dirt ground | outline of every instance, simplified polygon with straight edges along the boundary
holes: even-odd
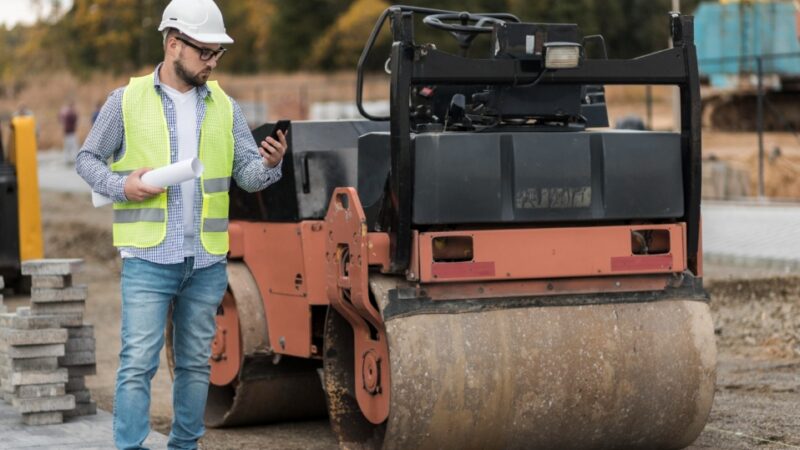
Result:
[[[701,436],[690,448],[696,449],[785,448],[800,448],[800,277],[781,277],[767,270],[714,266],[706,266],[706,279],[711,295],[719,352],[718,379],[715,399],[709,422]],[[86,379],[101,410],[111,410],[119,341],[120,299],[118,281],[119,262],[110,237],[111,214],[109,209],[93,209],[87,195],[42,192],[42,207],[46,257],[83,257],[87,263],[76,281],[89,283],[90,295],[87,304],[87,321],[94,324],[97,341],[98,374]],[[201,442],[201,449],[257,448],[262,449],[335,449],[336,442],[325,420],[223,430],[209,430]],[[162,353],[162,368],[153,380],[151,414],[154,429],[168,434],[171,420],[171,384]]]

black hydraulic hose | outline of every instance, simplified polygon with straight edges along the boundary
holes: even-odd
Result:
[[[416,12],[426,14],[456,14],[459,12],[421,7],[402,5],[396,5],[388,8],[383,12],[377,21],[371,33],[359,58],[357,70],[356,105],[358,110],[363,117],[373,121],[386,121],[390,120],[390,116],[374,116],[364,110],[363,103],[363,67],[372,48],[389,14],[394,12],[401,11]],[[519,22],[518,18],[511,14],[480,14],[490,16],[501,16]]]

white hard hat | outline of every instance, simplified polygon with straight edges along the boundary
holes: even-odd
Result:
[[[233,43],[233,40],[226,32],[221,11],[213,0],[172,0],[164,10],[161,23],[157,31],[162,31],[168,28],[174,28],[193,39],[202,43],[213,44],[226,44]]]

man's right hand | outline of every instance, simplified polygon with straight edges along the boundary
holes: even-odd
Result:
[[[142,201],[164,192],[164,189],[149,185],[145,183],[141,180],[141,176],[152,169],[148,168],[140,168],[131,173],[125,181],[124,190],[126,198],[130,201]]]

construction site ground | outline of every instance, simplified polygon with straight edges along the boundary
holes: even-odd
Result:
[[[716,263],[705,267],[707,284],[710,289],[719,349],[717,389],[710,420],[705,430],[691,448],[735,449],[740,448],[800,448],[800,277],[789,274],[782,268],[746,268]],[[111,243],[111,212],[109,208],[95,209],[91,205],[88,193],[62,192],[43,190],[41,195],[46,257],[83,257],[86,262],[83,272],[77,277],[90,285],[87,320],[96,326],[98,374],[86,379],[100,410],[111,411],[119,341],[120,296],[119,291],[119,258]],[[336,449],[336,442],[326,420],[322,420],[233,429],[210,429],[201,442],[202,449],[258,448],[263,449]],[[153,380],[152,422],[154,430],[168,435],[171,421],[171,383],[162,352],[161,368]],[[9,302],[12,309],[25,300],[17,298]]]

